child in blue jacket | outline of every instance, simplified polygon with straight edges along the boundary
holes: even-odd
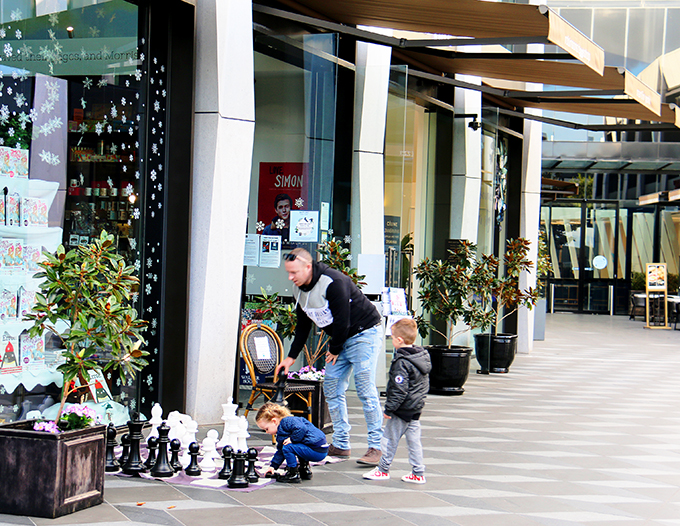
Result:
[[[269,435],[276,435],[277,449],[264,475],[272,475],[285,459],[287,468],[286,473],[277,478],[277,482],[292,483],[298,483],[302,480],[308,480],[312,478],[312,472],[309,466],[310,461],[320,461],[327,456],[328,447],[325,434],[305,418],[293,416],[287,408],[267,401],[259,410],[256,416],[256,424]]]

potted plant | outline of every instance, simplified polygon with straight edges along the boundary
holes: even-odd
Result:
[[[517,335],[500,332],[502,321],[521,306],[531,309],[537,301],[537,291],[532,288],[522,290],[519,282],[521,273],[529,271],[534,264],[527,258],[530,242],[524,238],[509,240],[503,258],[504,266],[503,275],[499,275],[499,259],[492,255],[480,255],[470,275],[469,283],[470,289],[474,294],[474,302],[478,305],[473,310],[474,324],[484,332],[494,326],[493,333],[474,335],[476,356],[481,368],[480,372],[486,375],[490,372],[507,373],[516,353]]]
[[[552,265],[548,245],[546,239],[546,234],[544,230],[539,230],[538,249],[536,268],[537,278],[537,293],[538,297],[536,305],[534,320],[534,340],[541,341],[545,339],[545,330],[547,306],[547,301],[546,296],[548,280],[552,273]]]
[[[66,399],[78,389],[75,384],[76,378],[84,388],[89,386],[91,373],[96,370],[112,370],[125,380],[146,365],[147,352],[140,349],[145,322],[139,319],[129,300],[139,281],[133,275],[135,268],[125,264],[123,257],[115,253],[113,236],[103,232],[91,245],[78,247],[67,252],[61,245],[54,254],[44,253],[45,260],[39,264],[42,269],[35,277],[43,279],[34,307],[24,319],[33,323],[28,336],[37,338],[46,331],[56,336],[61,343],[63,363],[57,368],[63,375],[62,401],[55,422],[23,421],[0,425],[0,461],[3,471],[0,481],[0,513],[27,515],[53,518],[89,507],[103,502],[105,425],[93,425],[93,413],[83,406],[72,406],[64,410]]]
[[[425,338],[432,330],[445,338],[446,345],[432,345],[424,347],[429,351],[433,367],[430,376],[430,392],[435,394],[452,395],[461,395],[464,391],[463,386],[468,377],[472,348],[453,344],[454,339],[474,326],[476,318],[480,313],[480,309],[471,300],[470,287],[470,278],[474,262],[475,245],[463,239],[447,260],[432,260],[427,257],[414,268],[414,275],[418,281],[418,296],[423,313],[415,317],[419,327],[420,334]],[[436,320],[444,322],[445,330],[440,330],[423,314],[428,314]],[[467,326],[461,330],[455,330],[456,324],[462,320]]]

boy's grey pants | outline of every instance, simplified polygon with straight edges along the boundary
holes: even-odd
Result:
[[[423,463],[423,454],[421,442],[421,429],[419,420],[414,420],[407,422],[393,415],[392,418],[386,420],[381,446],[382,455],[378,466],[381,471],[387,473],[394,458],[401,437],[405,435],[408,451],[409,461],[413,467],[413,473],[419,476],[423,476],[425,471],[425,466]]]

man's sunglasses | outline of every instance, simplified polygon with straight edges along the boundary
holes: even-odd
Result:
[[[284,259],[285,261],[289,261],[291,262],[296,260],[297,259],[297,255],[292,253],[288,253],[284,255]]]

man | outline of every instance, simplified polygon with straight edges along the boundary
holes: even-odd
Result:
[[[289,245],[290,219],[290,213],[292,206],[292,199],[288,194],[282,193],[284,194],[278,194],[275,198],[275,209],[276,215],[267,226],[263,229],[263,235],[278,235],[282,237],[282,241],[284,245]]]
[[[324,391],[334,428],[333,439],[328,451],[328,456],[349,457],[351,452],[349,436],[350,427],[345,394],[349,384],[350,375],[353,369],[357,394],[362,404],[368,431],[368,452],[356,462],[376,466],[381,458],[382,413],[375,381],[377,361],[382,344],[382,318],[376,308],[364,295],[348,276],[323,264],[313,260],[309,252],[301,248],[296,248],[285,256],[285,268],[294,286],[293,294],[296,300],[297,326],[288,357],[283,360],[276,371],[283,369],[288,372],[306,342],[313,322],[331,337],[326,357],[326,371],[324,381]]]

